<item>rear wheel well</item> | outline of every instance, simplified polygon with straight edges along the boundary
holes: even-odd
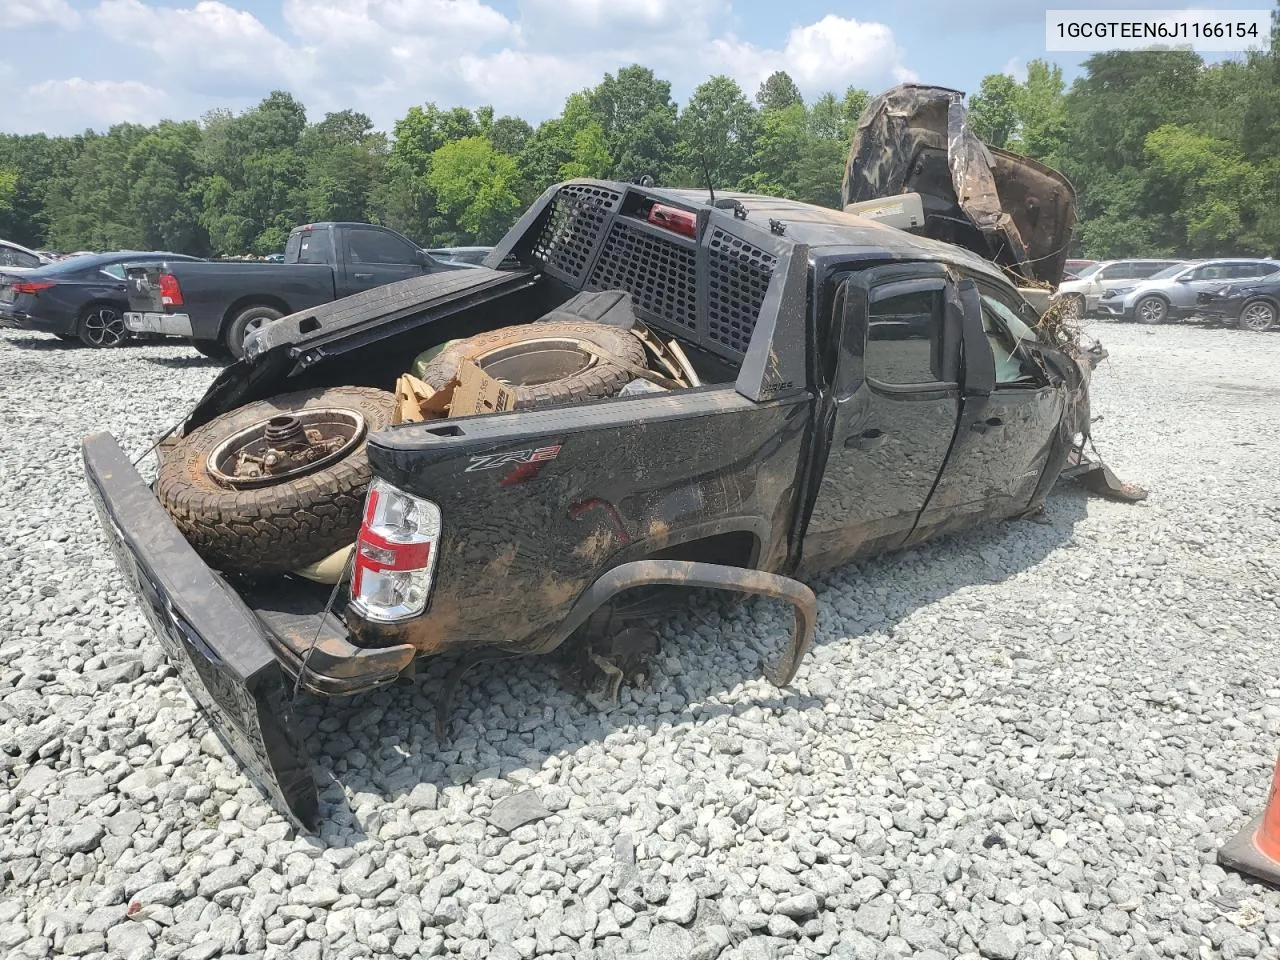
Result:
[[[736,567],[753,568],[759,556],[761,544],[758,537],[750,531],[733,531],[696,538],[667,546],[629,559],[695,561]],[[657,585],[653,586],[635,586],[618,594],[604,605],[606,622],[619,623],[638,617],[646,617],[670,608],[672,596],[693,589],[689,586]]]
[[[756,535],[748,531],[733,531],[700,538],[672,545],[646,555],[643,559],[662,559],[696,561],[751,568],[757,560],[760,552],[760,542]]]
[[[76,331],[78,332],[79,326],[92,309],[104,307],[109,307],[114,309],[123,315],[129,308],[127,302],[114,301],[108,298],[96,298],[85,304],[76,315]]]

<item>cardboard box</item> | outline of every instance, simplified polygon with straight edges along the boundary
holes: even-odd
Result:
[[[477,364],[469,360],[463,362],[459,370],[449,409],[449,415],[453,417],[510,411],[514,409],[516,397],[514,390],[486,374]]]

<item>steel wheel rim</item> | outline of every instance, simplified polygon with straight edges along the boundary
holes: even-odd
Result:
[[[122,315],[113,308],[97,308],[85,316],[84,325],[89,340],[94,346],[103,347],[118,346],[124,339],[124,328]]]
[[[1162,320],[1164,315],[1164,307],[1160,300],[1152,299],[1144,300],[1139,306],[1139,311],[1143,320],[1149,322],[1158,322]]]
[[[275,318],[260,317],[256,317],[251,319],[246,323],[242,340],[242,344],[247,342],[251,335]]]
[[[491,349],[474,358],[474,362],[485,372],[501,383],[508,385],[534,386],[559,381],[578,374],[594,366],[597,358],[583,347],[582,342],[567,338],[551,337],[520,341]]]
[[[367,430],[365,418],[358,412],[340,408],[317,408],[269,417],[238,431],[218,444],[206,459],[206,468],[215,481],[224,486],[235,489],[248,489],[281,483],[318,471],[344,457],[363,441]],[[341,437],[342,446],[307,464],[275,473],[252,476],[237,474],[233,468],[241,452],[257,452],[264,446],[267,427],[274,421],[287,417],[295,418],[303,428],[319,430],[326,439]]]
[[[1266,330],[1273,324],[1275,319],[1274,310],[1267,303],[1255,303],[1247,306],[1241,314],[1241,324],[1250,330]]]

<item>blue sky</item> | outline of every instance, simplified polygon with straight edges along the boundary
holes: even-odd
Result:
[[[355,107],[386,129],[414,103],[477,106],[487,103],[535,122],[558,112],[566,95],[629,63],[645,63],[671,82],[678,101],[712,73],[729,73],[752,95],[761,79],[774,69],[787,69],[808,97],[854,84],[874,92],[905,78],[975,91],[984,74],[1005,71],[1017,75],[1028,60],[1044,56],[1076,75],[1082,56],[1045,53],[1044,10],[1068,5],[1020,0],[920,0],[886,3],[755,0],[167,0],[0,0],[5,41],[0,50],[0,131],[66,133],[123,121],[152,122],[163,117],[193,118],[213,107],[246,108],[276,87],[291,90],[317,119],[327,110]],[[1198,9],[1271,8],[1260,0],[1195,3]],[[1169,1],[1123,0],[1126,8],[1174,7]],[[1080,7],[1115,7],[1086,1]]]

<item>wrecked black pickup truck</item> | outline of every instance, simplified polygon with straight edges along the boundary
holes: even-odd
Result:
[[[595,652],[607,672],[610,639],[626,626],[630,599],[656,586],[709,587],[778,597],[795,608],[795,628],[766,674],[777,685],[790,683],[812,639],[816,601],[799,578],[860,555],[902,547],[979,522],[1034,513],[1064,471],[1088,469],[1090,354],[1044,325],[1000,266],[972,251],[854,215],[786,200],[581,180],[547,190],[490,254],[489,267],[410,279],[278,320],[249,337],[245,359],[225,369],[159,452],[159,476],[153,490],[107,433],[83,441],[86,475],[114,552],[172,660],[224,738],[272,798],[306,826],[320,817],[316,790],[289,704],[298,687],[327,698],[364,692],[410,674],[423,656],[539,655],[572,640]],[[391,391],[423,350],[415,412],[452,391],[450,415],[397,417],[411,399]],[[460,406],[464,365],[473,364],[502,398],[487,406]],[[316,574],[336,556],[339,570]]]

